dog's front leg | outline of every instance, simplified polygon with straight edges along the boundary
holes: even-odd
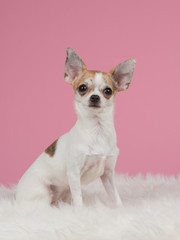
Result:
[[[119,195],[115,184],[114,173],[114,169],[106,169],[104,173],[101,177],[101,179],[107,193],[113,202],[116,207],[118,207],[122,205],[122,203]]]
[[[80,171],[78,170],[72,170],[74,171],[70,171],[67,173],[69,184],[72,197],[73,205],[77,207],[82,206],[82,193],[81,188],[80,175]]]

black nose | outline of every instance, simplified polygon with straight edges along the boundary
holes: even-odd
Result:
[[[100,97],[97,95],[93,95],[90,97],[90,101],[93,103],[98,103],[100,101]]]

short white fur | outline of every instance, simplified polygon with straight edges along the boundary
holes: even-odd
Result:
[[[33,201],[45,201],[49,204],[55,203],[62,199],[62,196],[68,196],[67,192],[70,192],[72,201],[75,206],[80,206],[83,204],[81,188],[81,184],[87,184],[100,177],[108,194],[115,206],[121,206],[121,201],[116,188],[114,180],[114,169],[119,151],[116,142],[116,134],[114,126],[114,121],[113,117],[114,113],[114,95],[109,99],[104,98],[101,90],[107,86],[102,76],[102,73],[96,73],[94,81],[86,78],[85,83],[88,85],[94,84],[94,90],[87,95],[82,97],[76,90],[75,95],[75,100],[74,102],[77,115],[77,121],[74,127],[67,133],[59,138],[56,144],[56,150],[53,156],[50,156],[44,151],[25,173],[20,180],[17,188],[16,199],[19,203]],[[77,54],[70,48],[67,51],[67,58],[65,68],[65,80],[70,83],[76,80],[78,76],[82,73],[83,64],[84,64]],[[91,95],[98,95],[100,99],[98,107],[90,107],[89,103]],[[122,81],[124,85],[124,79],[119,79],[115,77],[116,84],[120,87]],[[125,65],[128,72],[133,72],[135,64],[128,70],[128,64],[126,63]],[[129,74],[130,78],[128,79],[126,74],[126,81],[130,82],[133,74]],[[122,76],[121,75],[118,71],[118,76]],[[128,60],[132,64],[132,60]]]

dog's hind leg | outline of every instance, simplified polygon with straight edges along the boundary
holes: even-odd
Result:
[[[51,199],[52,197],[51,192],[49,188],[50,183],[45,182],[37,177],[32,175],[31,178],[29,175],[27,179],[26,177],[22,179],[21,179],[17,187],[16,196],[16,201],[19,203],[31,201],[43,201],[48,203],[49,204],[51,203]]]

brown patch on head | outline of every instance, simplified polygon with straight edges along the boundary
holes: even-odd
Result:
[[[78,90],[77,89],[80,85],[84,84],[86,79],[91,78],[93,81],[96,72],[94,71],[90,71],[86,70],[84,71],[83,71],[81,75],[72,83],[72,85],[74,89],[74,90]]]
[[[102,72],[103,79],[104,79],[107,84],[107,87],[111,89],[112,91],[112,95],[113,95],[115,96],[118,91],[118,89],[115,82],[114,81],[110,73]],[[111,96],[111,95],[109,96],[105,94],[104,93],[103,91],[104,98],[105,96],[108,100]]]
[[[45,151],[50,157],[53,157],[55,153],[56,149],[56,146],[58,139],[54,141]]]
[[[78,91],[78,92],[81,96],[85,96],[90,93],[90,92],[94,90],[94,86],[93,82],[95,78],[96,73],[101,73],[105,83],[107,84],[106,88],[110,88],[112,91],[112,95],[107,95],[104,93],[104,89],[102,89],[102,92],[105,98],[108,99],[113,95],[114,95],[117,93],[118,89],[115,82],[114,81],[112,76],[111,73],[102,72],[100,71],[90,70],[84,69],[82,73],[78,76],[78,78],[73,81],[72,84],[74,91]],[[84,85],[84,83],[87,87],[87,91],[81,92],[77,89],[82,85]],[[87,80],[91,81],[92,79],[92,84],[89,85],[87,82]]]
[[[98,71],[84,70],[82,73],[72,84],[74,91],[78,90],[79,86],[82,86],[80,85],[84,84],[89,87],[88,88],[87,91],[82,93],[80,92],[78,93],[82,96],[85,96],[86,95],[91,91],[94,89],[94,85],[92,83],[92,86],[88,86],[88,84],[85,82],[87,79],[91,79],[93,82],[96,72]]]

